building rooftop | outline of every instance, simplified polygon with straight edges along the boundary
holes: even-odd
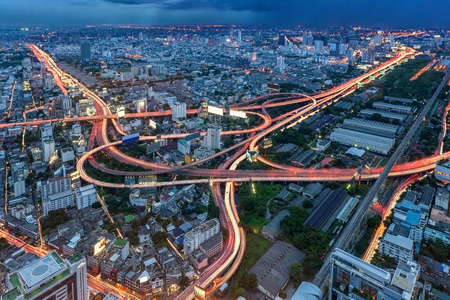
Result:
[[[249,271],[257,276],[258,284],[272,295],[277,295],[280,290],[285,284],[289,278],[290,267],[295,263],[301,263],[306,256],[304,253],[292,245],[281,241],[276,241],[256,263]]]
[[[15,288],[7,292],[1,296],[1,300],[14,300],[18,298],[18,297],[22,295],[18,287]]]
[[[72,264],[73,264],[83,259],[84,257],[79,252],[75,252],[75,253],[67,258],[68,261]]]
[[[332,256],[334,258],[349,263],[352,267],[357,269],[361,272],[365,273],[374,278],[382,282],[388,283],[391,279],[391,275],[389,272],[385,271],[358,258],[338,248],[333,251]]]
[[[386,233],[383,239],[383,241],[385,241],[403,248],[406,249],[413,249],[413,247],[414,241],[408,238],[401,236],[397,236]]]
[[[222,242],[223,236],[222,232],[220,230],[219,233],[216,234],[201,244],[200,247],[201,247],[207,252],[214,247]]]
[[[25,284],[27,288],[31,288],[37,285],[39,285],[45,280],[53,276],[55,276],[64,269],[64,264],[60,258],[61,262],[58,262],[55,255],[50,254],[45,256],[39,260],[31,264],[19,271],[20,278]]]
[[[262,230],[263,234],[265,233],[269,234],[272,238],[276,238],[278,235],[281,229],[280,223],[283,218],[287,216],[290,216],[290,212],[287,210],[282,210],[267,224],[266,224]]]

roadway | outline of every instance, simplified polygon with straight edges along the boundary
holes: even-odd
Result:
[[[380,175],[364,198],[361,202],[356,211],[330,249],[322,267],[316,275],[314,282],[317,286],[322,287],[329,275],[330,255],[335,248],[345,249],[349,246],[349,241],[353,241],[356,233],[361,225],[374,198],[376,198],[378,192],[388,176],[395,164],[409,144],[411,139],[416,132],[444,86],[450,78],[450,71],[448,70],[443,79],[434,93],[422,110],[419,114],[400,144],[391,156]]]
[[[302,169],[296,170],[280,166],[280,170],[263,171],[221,170],[208,170],[208,174],[203,169],[186,170],[201,163],[201,162],[176,169],[144,162],[121,153],[115,146],[119,145],[122,141],[110,143],[106,135],[107,126],[107,120],[111,119],[116,130],[122,135],[126,134],[118,124],[116,118],[103,100],[68,74],[61,71],[47,54],[35,46],[29,45],[40,60],[44,60],[46,65],[53,75],[58,86],[67,94],[66,85],[60,78],[64,77],[82,88],[87,96],[95,100],[101,114],[91,117],[66,119],[66,121],[101,120],[101,126],[96,126],[92,133],[92,138],[96,138],[100,146],[83,155],[76,165],[85,181],[94,183],[101,186],[120,187],[129,187],[122,184],[112,184],[92,179],[85,173],[83,165],[86,160],[90,158],[93,164],[92,155],[101,150],[105,150],[107,154],[112,156],[122,162],[145,166],[155,170],[153,174],[164,173],[174,173],[187,174],[193,176],[210,176],[214,179],[203,179],[158,183],[164,185],[210,182],[226,182],[226,192],[223,201],[217,193],[217,202],[224,202],[226,219],[229,227],[233,229],[232,239],[227,244],[227,248],[218,260],[221,268],[211,268],[201,276],[197,283],[201,285],[208,284],[224,272],[226,268],[231,265],[239,251],[246,245],[240,242],[240,234],[236,219],[237,213],[233,210],[232,199],[229,195],[233,181],[312,181],[337,180],[348,181],[354,174],[354,170],[306,170]],[[258,141],[269,134],[311,114],[353,92],[358,84],[370,81],[369,77],[378,75],[379,71],[398,64],[403,60],[414,54],[413,50],[398,53],[396,57],[372,70],[360,77],[353,79],[342,85],[312,96],[304,95],[295,95],[299,99],[290,99],[291,95],[280,102],[276,99],[270,99],[264,102],[260,107],[263,112],[264,123],[256,130],[252,129],[245,133],[259,132],[241,143],[225,150],[219,155],[246,145],[250,142],[250,149],[255,149]],[[305,106],[282,116],[277,124],[273,124],[265,108],[290,104],[299,103],[306,102]],[[406,170],[399,170],[396,174],[405,174],[414,171],[429,169],[436,156],[422,161],[414,166],[408,166]],[[170,111],[164,112],[151,112],[146,116],[171,115]],[[362,174],[363,179],[375,178],[381,175],[377,173]],[[157,137],[141,137],[141,140],[153,140]],[[176,135],[168,135],[164,138],[180,138]],[[237,134],[243,131],[235,131],[229,134]],[[230,177],[230,172],[236,177]],[[149,186],[156,186],[150,182]],[[265,97],[273,97],[272,94]],[[447,153],[442,156],[448,157]],[[194,288],[191,286],[187,291]],[[139,186],[144,188],[145,184]]]

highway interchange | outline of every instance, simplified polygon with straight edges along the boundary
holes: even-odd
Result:
[[[189,165],[174,168],[140,160],[129,156],[116,149],[122,141],[109,141],[107,134],[107,124],[110,119],[116,131],[122,135],[126,135],[117,121],[117,115],[113,114],[106,103],[96,94],[70,75],[62,71],[49,55],[35,45],[28,45],[38,59],[45,62],[47,68],[53,75],[56,83],[67,96],[68,85],[76,85],[83,89],[85,96],[94,99],[97,109],[97,116],[73,118],[64,118],[65,122],[76,122],[89,121],[93,122],[89,150],[77,161],[77,169],[84,181],[101,186],[116,188],[130,187],[129,185],[100,181],[89,176],[85,170],[85,163],[89,162],[92,166],[103,172],[116,175],[131,176],[149,175],[166,173],[187,175],[201,178],[143,184],[138,187],[155,186],[165,186],[198,183],[209,183],[212,187],[214,198],[221,211],[221,221],[230,233],[223,253],[200,277],[195,284],[190,286],[179,295],[177,299],[188,299],[194,296],[195,285],[209,293],[229,279],[237,269],[242,258],[245,248],[245,235],[243,229],[238,225],[239,219],[233,199],[234,182],[253,181],[348,181],[356,174],[356,169],[306,169],[273,163],[259,156],[260,161],[272,166],[275,170],[236,170],[239,163],[246,158],[244,153],[247,149],[251,151],[258,150],[258,145],[261,140],[276,131],[303,120],[325,107],[354,92],[358,84],[370,81],[369,77],[378,76],[380,72],[388,69],[415,55],[414,50],[399,51],[396,56],[365,74],[332,89],[311,95],[295,94],[275,94],[264,95],[231,108],[256,114],[261,120],[261,124],[252,129],[224,132],[222,135],[249,134],[248,138],[205,159],[197,161]],[[433,169],[436,162],[449,157],[450,153],[437,153],[433,156],[400,165],[395,165],[398,158],[403,152],[410,138],[411,128],[404,140],[391,157],[385,168],[379,168],[363,171],[362,180],[377,180],[374,185],[381,185],[388,175],[393,176],[409,175]],[[127,172],[108,169],[95,161],[94,154],[103,151],[108,155],[124,163],[139,166],[149,170],[144,172]],[[375,190],[373,187],[359,207],[357,212],[334,245],[339,247],[349,237],[348,233],[356,227],[372,202]],[[238,151],[223,165],[217,169],[192,168],[234,150]],[[281,116],[272,119],[266,109],[272,107],[302,102],[302,107]],[[161,111],[133,114],[126,114],[124,118],[159,117],[170,116],[172,111]],[[55,119],[53,120],[37,120],[19,123],[0,124],[0,127],[36,125],[63,120]],[[413,126],[415,130],[433,102],[433,97],[422,111]],[[322,269],[316,278],[316,284],[321,285],[325,282],[327,270]],[[160,138],[175,139],[185,137],[187,134],[166,134]],[[140,141],[156,140],[157,136],[141,136]],[[225,183],[225,195],[221,194],[220,183]],[[440,88],[447,82],[449,74],[446,74],[445,80],[441,83]],[[199,110],[188,110],[187,114],[196,114]],[[94,140],[98,142],[99,147],[93,148]],[[260,105],[256,102],[266,100]],[[249,112],[253,110],[259,110],[262,112]],[[440,93],[436,92],[434,98]]]

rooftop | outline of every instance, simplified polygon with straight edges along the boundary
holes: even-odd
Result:
[[[276,241],[256,263],[248,272],[256,274],[258,280],[258,284],[271,294],[276,296],[281,289],[289,278],[290,267],[295,263],[301,263],[306,256],[304,253],[292,245],[281,241]]]
[[[68,261],[72,264],[73,264],[83,259],[84,257],[79,252],[75,252],[75,253],[67,258]]]
[[[1,298],[3,300],[13,300],[17,298],[22,295],[22,294],[19,289],[19,288],[16,287],[16,288],[2,295]]]
[[[41,284],[42,282],[50,277],[55,276],[64,269],[64,265],[63,267],[64,262],[59,258],[60,262],[56,259],[53,251],[51,254],[45,256],[39,260],[29,265],[18,272],[22,281],[26,284],[27,289]]]

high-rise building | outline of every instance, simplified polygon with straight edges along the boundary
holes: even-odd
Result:
[[[331,255],[331,279],[329,296],[329,300],[334,299],[350,300],[351,299],[385,299],[406,300],[412,297],[417,278],[420,272],[420,266],[415,262],[399,263],[394,275],[382,269],[368,263],[340,249],[335,249]]]
[[[278,45],[281,46],[285,46],[286,44],[286,36],[284,35],[279,35],[278,41]]]
[[[143,40],[143,33],[141,32],[139,32],[139,38],[138,36],[140,42],[141,41]]]
[[[48,123],[41,128],[41,138],[43,139],[48,137],[52,137],[53,135],[52,125]]]
[[[254,46],[257,47],[261,47],[262,43],[262,38],[260,33],[258,33],[257,35],[256,33]]]
[[[90,61],[91,59],[91,53],[90,44],[86,42],[82,42],[80,47],[81,49],[81,59],[82,63],[86,63]]]
[[[38,182],[38,189],[41,193],[42,205],[43,212],[46,217],[50,211],[68,207],[74,205],[74,196],[72,191],[71,182],[70,178],[60,177],[52,177],[46,183]]]
[[[324,42],[321,40],[316,40],[314,41],[315,53],[317,54],[321,53],[323,50]]]
[[[330,52],[330,56],[339,56],[340,52],[340,50],[338,42],[334,41],[332,41],[331,43],[330,41],[329,48]]]
[[[391,48],[395,46],[395,38],[394,34],[390,33],[388,36],[389,41],[390,45]]]
[[[219,219],[215,218],[205,222],[200,225],[189,231],[185,234],[184,245],[184,250],[186,253],[190,253],[198,249],[202,243],[219,233],[220,229],[220,224]]]
[[[31,263],[10,275],[10,280],[11,284],[14,288],[1,296],[2,300],[8,299],[9,300],[51,300],[55,299],[74,300],[88,300],[87,272],[86,267],[86,260],[81,254],[77,252],[64,260],[55,252],[51,253]]]
[[[212,126],[207,129],[207,133],[204,138],[202,142],[202,147],[206,149],[207,150],[211,150],[220,149],[221,147],[221,128],[219,127]]]
[[[380,45],[382,42],[382,36],[380,35],[378,35],[373,38],[373,43],[376,45]]]
[[[22,195],[25,194],[26,190],[25,181],[23,177],[14,182],[14,196],[17,197]]]
[[[180,120],[178,119],[186,118],[186,103],[184,102],[174,102],[172,106],[172,120],[175,121]]]
[[[189,154],[190,152],[190,141],[186,141],[185,139],[179,139],[177,143],[177,150],[183,154]]]
[[[45,74],[44,77],[44,85],[45,89],[53,89],[55,86],[55,82],[51,74]]]
[[[89,185],[75,188],[75,193],[77,208],[80,209],[85,208],[90,206],[95,202],[97,201],[97,191],[92,183]]]
[[[60,96],[60,99],[62,103],[62,108],[65,112],[71,109],[72,107],[72,100],[70,96]]]
[[[242,40],[242,33],[240,29],[238,32],[237,42],[241,42]]]
[[[362,51],[362,55],[361,62],[372,64],[374,61],[375,55],[374,50],[370,49],[365,49]]]
[[[285,62],[285,58],[283,56],[279,56],[278,58],[277,56],[277,67],[280,72],[283,72],[286,68]]]
[[[42,146],[44,157],[44,161],[49,163],[50,157],[55,151],[55,142],[53,138],[54,137],[47,137],[42,139]]]

